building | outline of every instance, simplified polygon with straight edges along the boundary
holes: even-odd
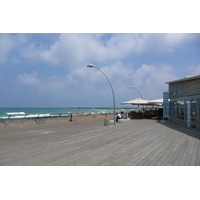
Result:
[[[167,82],[165,83],[169,85],[169,121],[172,123],[185,127],[192,129],[194,129],[200,132],[200,75],[196,75],[198,76],[186,76],[185,78],[173,81]]]

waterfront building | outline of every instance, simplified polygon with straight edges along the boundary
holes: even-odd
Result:
[[[169,114],[168,118],[170,122],[181,126],[196,130],[200,132],[200,75],[195,75],[197,76],[186,76],[185,78],[168,82],[165,83],[169,85]]]

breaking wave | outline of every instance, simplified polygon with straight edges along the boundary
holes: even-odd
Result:
[[[27,113],[23,112],[9,112],[5,114],[9,115],[25,115]]]

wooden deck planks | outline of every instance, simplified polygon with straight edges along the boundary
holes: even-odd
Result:
[[[0,129],[0,165],[13,166],[23,165],[28,166],[62,166],[60,165],[69,166],[179,166],[191,166],[200,165],[199,135],[197,132],[179,127],[165,122],[157,122],[153,120],[132,120],[126,123],[121,123],[116,125],[104,126],[102,120],[90,120],[82,122],[74,122],[67,124],[60,124],[52,126],[43,125],[36,127],[28,127],[12,129]]]

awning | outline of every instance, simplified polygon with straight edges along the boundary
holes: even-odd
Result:
[[[156,100],[151,100],[148,102],[149,104],[162,105],[163,103],[163,99],[154,99]]]
[[[136,98],[136,99],[124,102],[121,103],[122,105],[125,104],[140,105],[148,105],[149,100],[148,102],[148,100],[144,100],[140,98]]]
[[[139,105],[143,105],[144,107],[144,105],[149,106],[162,106],[163,102],[163,99],[148,100],[145,100],[140,98],[136,98],[136,99],[120,103],[123,105],[123,104],[127,104],[138,105],[138,109],[139,107]]]

